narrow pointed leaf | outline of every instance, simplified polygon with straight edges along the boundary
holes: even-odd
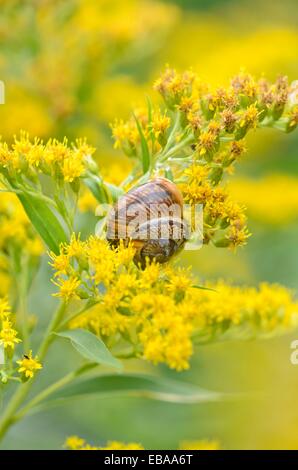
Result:
[[[38,410],[61,404],[68,400],[91,396],[102,396],[121,395],[143,397],[168,402],[189,404],[211,402],[227,399],[228,395],[207,390],[201,388],[192,384],[175,381],[159,377],[141,374],[135,374],[105,374],[80,380],[73,384],[68,386],[53,394],[48,400],[38,407]]]
[[[100,177],[93,174],[84,178],[84,182],[89,189],[92,193],[95,198],[101,203],[105,203],[108,202],[108,196],[104,186],[103,181]]]
[[[19,199],[22,204],[27,215],[36,230],[50,250],[57,254],[59,253],[59,247],[62,242],[67,242],[68,238],[65,231],[57,217],[49,206],[47,202],[24,193],[22,194],[17,194]]]
[[[136,116],[134,116],[140,137],[141,142],[142,158],[142,162],[143,172],[144,174],[149,170],[150,166],[150,154],[147,142],[146,140],[140,124],[139,121]]]
[[[56,333],[59,336],[70,340],[73,346],[84,358],[96,363],[114,367],[118,368],[122,368],[122,363],[111,354],[102,340],[92,333],[86,330],[80,329],[75,329],[73,330],[69,330]]]
[[[193,288],[204,290],[215,292],[219,292],[215,289],[211,288],[205,286],[199,285],[192,285]]]

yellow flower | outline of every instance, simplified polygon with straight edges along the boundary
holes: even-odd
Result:
[[[0,301],[0,320],[5,320],[11,313],[11,308],[6,298],[1,298]]]
[[[89,260],[83,271],[78,271],[72,259],[72,269],[77,277],[72,274],[66,275],[66,280],[59,276],[57,285],[67,285],[65,296],[75,294],[80,282],[84,285],[86,297],[95,302],[94,306],[71,320],[69,328],[87,328],[116,346],[120,342],[133,349],[132,356],[141,357],[156,364],[163,363],[176,370],[184,370],[188,368],[194,347],[194,342],[211,337],[215,340],[223,335],[230,335],[237,338],[239,331],[261,336],[291,328],[298,323],[297,304],[292,293],[281,286],[262,285],[258,288],[233,287],[221,282],[205,285],[213,290],[205,290],[193,287],[197,282],[193,280],[188,269],[165,266],[156,263],[148,264],[142,271],[133,264],[134,249],[121,245],[115,250],[110,248],[107,242],[91,236],[82,246],[82,256]],[[224,239],[230,244],[243,243],[248,235],[243,227],[242,208],[226,199],[225,193],[218,188],[212,192],[215,203],[223,205],[222,209],[225,219],[229,219],[229,233],[233,240]],[[62,253],[68,250],[68,245],[63,245],[60,249]]]
[[[140,280],[142,285],[146,288],[147,288],[156,282],[157,282],[160,276],[160,266],[157,262],[152,262],[150,265],[148,262],[144,270],[142,271]]]
[[[40,173],[49,174],[55,178],[63,178],[65,182],[71,183],[82,175],[91,163],[92,155],[95,149],[91,147],[83,140],[77,140],[75,144],[70,148],[65,137],[61,143],[55,139],[50,139],[45,145],[37,138],[31,141],[27,132],[21,131],[19,139],[15,136],[11,151],[5,143],[1,143],[0,148],[0,167],[8,168],[8,178],[13,177],[15,170],[27,174],[32,178],[32,173],[35,172],[35,179]]]
[[[76,234],[72,234],[70,242],[66,250],[68,256],[70,257],[74,257],[78,259],[84,254],[84,244],[85,243],[80,240],[80,233],[77,237]]]
[[[56,272],[55,271],[55,276],[59,276],[62,274],[67,274],[69,270],[70,266],[70,259],[69,255],[63,252],[58,255],[52,252],[50,252],[49,254],[50,258],[54,261],[51,263],[49,263],[53,268]]]
[[[73,155],[71,157],[64,159],[63,164],[61,169],[64,179],[65,182],[72,182],[77,178],[78,178],[83,174],[84,170],[84,165],[83,161],[77,156]]]
[[[255,104],[251,104],[247,109],[242,112],[242,115],[240,119],[240,127],[243,128],[243,127],[250,128],[255,128],[257,124],[260,113],[257,108]]]
[[[121,148],[129,156],[136,154],[136,148],[139,142],[140,142],[140,138],[138,130],[135,121],[131,120],[125,123],[123,120],[116,120],[111,126],[112,130],[112,134],[115,141],[114,148]]]
[[[118,441],[107,441],[106,446],[100,447],[91,445],[81,438],[77,436],[69,436],[66,440],[63,446],[70,450],[141,450],[145,449],[138,443],[133,442],[126,444],[122,442]]]
[[[189,291],[193,284],[190,274],[190,270],[184,271],[181,268],[180,270],[172,271],[168,271],[169,282],[168,287],[169,292],[171,292],[176,295],[180,295],[185,296]]]
[[[68,279],[59,279],[59,282],[54,282],[60,289],[59,293],[53,295],[63,298],[67,302],[74,298],[78,298],[78,296],[77,291],[80,285],[80,279],[74,276]]]
[[[69,436],[66,440],[64,446],[65,447],[71,450],[80,450],[86,443],[87,442],[83,439],[77,436],[73,435],[74,436]]]
[[[154,85],[154,89],[158,91],[163,97],[165,101],[170,108],[180,104],[181,99],[187,96],[191,96],[192,92],[192,87],[195,80],[195,74],[191,71],[186,71],[180,74],[174,69],[167,68],[160,78],[156,81]]]
[[[2,323],[2,328],[0,331],[0,344],[2,344],[5,348],[9,348],[12,350],[14,349],[15,345],[21,342],[21,340],[17,337],[18,333],[15,329],[12,328],[12,324],[10,321],[4,320]]]
[[[198,148],[200,157],[201,156],[205,156],[205,155],[214,151],[217,140],[217,136],[213,134],[213,133],[209,131],[204,131],[206,132],[202,132],[199,138],[199,143]]]
[[[132,261],[135,255],[136,250],[135,249],[133,245],[133,243],[130,243],[126,246],[121,242],[118,247],[116,251],[116,264],[125,266],[129,265]]]
[[[237,158],[247,151],[244,140],[237,140],[239,141],[235,141],[231,142],[231,145],[230,150],[233,157]]]
[[[24,375],[25,379],[30,379],[34,376],[35,372],[43,368],[41,364],[38,360],[37,355],[34,359],[32,356],[32,351],[30,350],[28,354],[29,355],[24,355],[22,359],[16,362],[21,367],[17,370],[20,374]]]
[[[156,139],[162,141],[163,137],[167,130],[170,126],[171,122],[171,119],[165,114],[161,114],[161,112],[160,111],[153,113],[153,116],[152,121],[150,125],[154,135]]]
[[[29,148],[25,154],[25,157],[28,163],[34,167],[39,167],[39,166],[43,159],[44,149],[43,143],[39,143],[39,139],[35,139],[34,144]]]

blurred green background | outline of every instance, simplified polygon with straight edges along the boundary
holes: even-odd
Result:
[[[167,63],[179,69],[191,67],[213,85],[226,85],[230,77],[244,67],[251,73],[273,79],[279,74],[288,74],[290,81],[298,78],[298,3],[294,0],[275,2],[264,0],[178,0],[160,1],[146,0],[41,0],[37,1],[0,0],[0,77],[6,85],[6,104],[0,108],[0,132],[7,141],[22,128],[43,138],[67,136],[71,139],[85,135],[91,144],[97,147],[97,157],[103,172],[117,179],[129,163],[112,148],[109,124],[115,117],[127,117],[132,107],[142,104],[154,80]],[[198,348],[189,371],[177,374],[163,367],[158,368],[157,373],[198,384],[206,388],[243,394],[238,400],[206,405],[177,405],[126,397],[90,398],[28,418],[11,430],[4,442],[5,448],[46,449],[60,448],[67,435],[78,434],[95,443],[112,439],[141,442],[145,448],[174,449],[181,440],[207,438],[219,440],[222,447],[227,449],[298,448],[296,389],[298,385],[298,367],[290,364],[290,341],[297,338],[293,335],[264,341],[223,343]],[[228,282],[255,285],[262,281],[278,282],[296,290],[298,277],[298,132],[288,136],[268,130],[249,137],[249,150],[233,178],[231,185],[234,197],[248,206],[249,226],[253,235],[246,247],[234,253],[208,247],[195,254],[185,252],[181,262],[192,265],[197,275],[203,279],[225,278]],[[46,258],[32,290],[30,302],[33,313],[39,316],[39,331],[45,327],[55,302],[51,296],[50,273]],[[40,386],[70,370],[78,359],[76,354],[61,343],[51,352],[45,373],[40,375]],[[127,369],[149,371],[152,367],[135,361],[126,365]],[[86,216],[81,223],[83,229],[93,222]]]

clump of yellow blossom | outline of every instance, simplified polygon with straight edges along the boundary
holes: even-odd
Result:
[[[21,338],[18,338],[18,333],[13,327],[13,323],[6,319],[2,321],[2,326],[0,332],[0,345],[3,345],[5,349],[13,351],[15,347],[15,345],[21,342]]]
[[[115,141],[114,148],[121,148],[127,156],[141,158],[142,148],[142,139],[145,138],[151,141],[151,145],[155,153],[158,152],[166,145],[168,132],[172,122],[171,119],[166,112],[162,112],[159,108],[156,108],[153,113],[150,122],[146,110],[140,109],[134,110],[134,115],[129,120],[125,122],[122,120],[115,120],[113,124],[111,124],[112,134]]]
[[[10,147],[4,142],[0,142],[0,171],[8,180],[12,184],[20,183],[20,179],[26,176],[34,181],[40,173],[51,176],[55,179],[61,179],[70,184],[83,175],[90,162],[90,159],[95,150],[84,141],[79,139],[70,148],[66,138],[61,142],[55,139],[50,139],[46,144],[36,138],[32,141],[29,137],[28,133],[22,131],[19,137],[15,136],[13,145]]]
[[[63,447],[69,450],[144,450],[144,447],[140,444],[135,442],[127,443],[128,444],[118,441],[108,441],[105,446],[95,446],[88,443],[82,438],[75,435],[68,437],[65,442]],[[214,440],[209,440],[186,440],[181,442],[177,450],[220,450],[221,447],[218,441]]]
[[[130,357],[143,358],[155,364],[164,363],[176,370],[188,369],[195,343],[224,336],[241,334],[244,330],[248,335],[267,335],[293,327],[297,322],[297,304],[291,291],[281,286],[261,284],[259,289],[229,286],[223,282],[207,285],[208,290],[198,288],[188,269],[171,266],[163,266],[156,263],[147,264],[143,270],[139,270],[133,262],[135,250],[131,244],[127,248],[122,244],[116,249],[110,248],[107,242],[94,236],[84,241],[74,237],[69,245],[61,245],[60,254],[56,255],[52,254],[52,266],[56,268],[55,281],[61,287],[58,295],[69,301],[74,297],[93,302],[88,309],[70,320],[69,328],[87,328],[111,345],[115,345],[114,355],[121,354],[117,344],[125,345],[126,354]],[[75,242],[76,250],[71,249]]]
[[[0,301],[0,346],[3,346],[6,354],[10,359],[13,355],[14,351],[16,345],[22,341],[18,336],[18,332],[14,328],[13,321],[13,317],[10,306],[6,298],[1,298]]]
[[[5,358],[10,362],[14,355],[16,345],[23,341],[19,338],[17,330],[14,328],[15,316],[12,312],[9,304],[7,298],[0,298],[0,346],[4,346]],[[37,358],[32,358],[32,350],[26,355],[24,355],[22,359],[16,362],[20,366],[18,372],[21,374],[23,382],[33,377],[36,371],[42,368],[42,367]],[[4,369],[0,371],[1,383],[6,384],[10,378],[14,379],[15,369],[10,367],[7,368],[6,363]]]
[[[239,333],[243,330],[247,334],[252,336],[262,334],[268,334],[296,326],[298,321],[298,303],[295,298],[293,292],[286,288],[277,284],[261,283],[258,288],[250,287],[238,287],[229,285],[222,281],[216,283],[206,285],[215,290],[215,292],[201,291],[200,294],[201,299],[200,308],[204,313],[211,335],[213,329],[216,325],[220,326],[219,331],[223,332],[226,327],[238,327]]]
[[[205,245],[211,242],[216,246],[235,248],[235,247],[245,245],[249,236],[249,232],[246,225],[246,221],[245,208],[232,200],[226,189],[217,187],[212,184],[212,170],[211,174],[206,167],[198,166],[193,165],[183,172],[180,187],[186,202],[192,205],[201,205],[203,209],[203,241]]]
[[[143,446],[139,444],[134,442],[126,444],[122,442],[118,441],[108,441],[105,446],[94,446],[89,444],[83,439],[77,436],[71,436],[66,439],[64,446],[66,448],[69,450],[144,450]]]
[[[38,370],[42,369],[42,366],[37,357],[32,357],[32,350],[30,350],[28,354],[24,355],[22,359],[17,361],[17,364],[21,367],[19,367],[18,371],[22,376],[25,381],[34,377],[34,375]]]
[[[279,77],[272,83],[264,78],[258,80],[244,71],[232,78],[229,86],[212,89],[206,84],[192,71],[179,72],[168,67],[155,83],[154,88],[162,96],[164,103],[159,107],[153,107],[149,102],[147,111],[138,111],[126,122],[117,122],[112,126],[116,148],[121,147],[126,154],[140,160],[140,164],[136,168],[136,176],[144,167],[144,161],[149,158],[159,175],[173,175],[179,182],[185,201],[193,206],[202,204],[204,212],[204,228],[203,239],[205,244],[211,242],[218,247],[235,247],[245,245],[249,236],[244,208],[231,199],[226,188],[225,181],[226,177],[233,172],[235,163],[239,161],[246,151],[245,137],[252,130],[263,127],[274,127],[287,133],[296,127],[297,109],[296,85],[288,83],[287,77]]]

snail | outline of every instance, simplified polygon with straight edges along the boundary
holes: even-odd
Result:
[[[186,223],[183,219],[183,198],[177,186],[172,182],[164,178],[158,177],[130,190],[120,198],[109,215],[107,222],[107,240],[114,247],[119,246],[121,239],[126,247],[130,240],[136,250],[134,258],[134,262],[138,267],[145,268],[147,261],[151,262],[154,260],[159,263],[165,263],[175,254],[182,250],[188,234],[188,227]]]

